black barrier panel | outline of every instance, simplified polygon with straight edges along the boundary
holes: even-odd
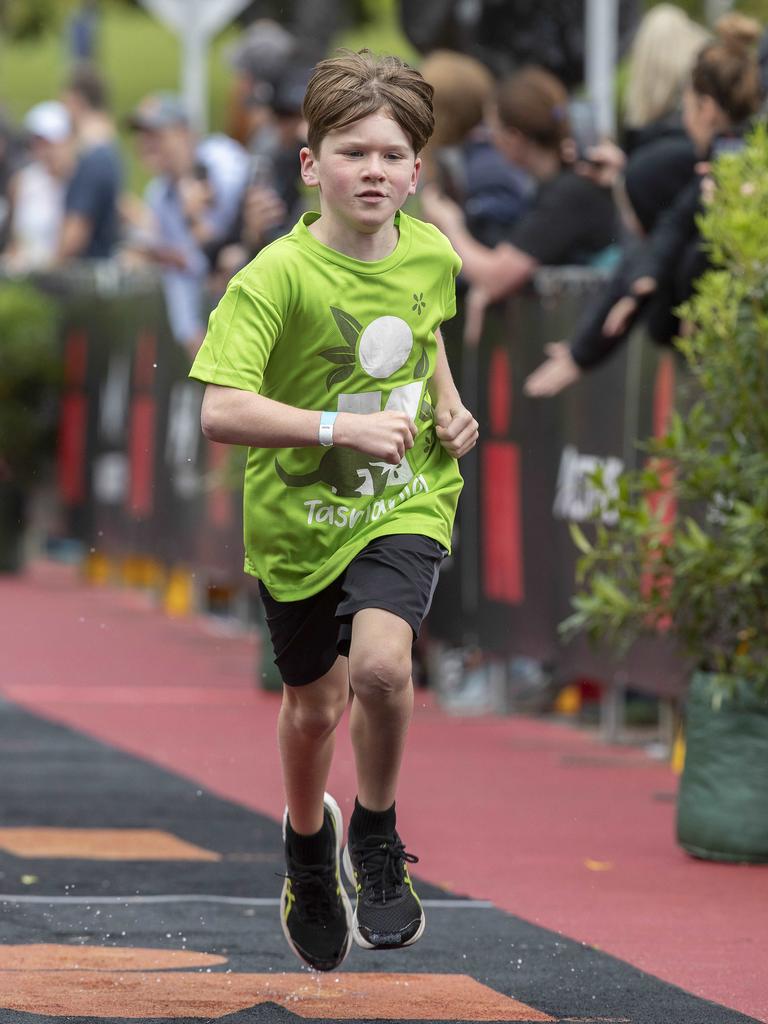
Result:
[[[674,361],[637,336],[612,359],[554,399],[528,399],[523,393],[524,379],[543,360],[545,343],[567,337],[604,275],[575,267],[540,271],[533,290],[488,309],[479,347],[464,346],[462,313],[443,330],[450,363],[464,400],[480,421],[481,437],[477,450],[461,461],[466,485],[459,508],[452,558],[445,563],[428,624],[428,634],[453,647],[478,647],[503,659],[521,655],[553,667],[561,675],[587,674],[602,681],[618,680],[657,693],[679,692],[684,673],[680,658],[659,641],[645,643],[620,664],[580,641],[563,649],[557,625],[569,613],[577,556],[568,525],[590,519],[597,499],[588,475],[600,464],[608,480],[638,461],[637,440],[659,431],[673,391]],[[72,533],[100,552],[114,556],[148,556],[168,566],[182,564],[197,572],[201,583],[242,585],[242,451],[206,441],[199,428],[202,386],[188,379],[189,357],[171,338],[158,278],[105,266],[42,279],[38,284],[61,302],[67,389],[62,406],[59,488]]]
[[[471,452],[461,460],[460,467],[464,483],[453,532],[451,556],[444,561],[441,567],[439,582],[425,626],[426,634],[457,647],[472,647],[478,644],[477,606],[477,563],[479,539],[477,525],[477,453]],[[443,325],[442,330],[446,351],[454,380],[458,387],[465,405],[477,416],[475,396],[477,391],[477,351],[464,349],[462,340],[464,327],[463,296],[459,294],[457,317]]]
[[[200,431],[201,385],[188,379],[189,354],[173,340],[168,325],[160,280],[152,273],[125,272],[114,264],[79,266],[65,272],[35,278],[35,285],[56,299],[60,310],[66,385],[60,415],[58,483],[67,534],[112,557],[145,556],[169,566],[180,563],[205,570],[207,577],[239,581],[242,571],[241,488],[234,474],[225,470],[231,447],[210,445]]]
[[[543,361],[545,343],[569,337],[582,310],[605,276],[592,270],[565,268],[539,272],[534,289],[488,310],[478,351],[461,347],[461,320],[446,325],[445,334],[451,362],[465,401],[480,421],[481,439],[476,453],[461,464],[467,482],[460,509],[455,557],[441,581],[429,623],[431,635],[452,646],[474,645],[505,658],[522,655],[551,667],[565,677],[585,674],[604,682],[618,679],[654,693],[679,693],[685,673],[678,654],[661,641],[647,641],[620,662],[580,641],[563,648],[557,626],[570,612],[578,554],[570,535],[570,523],[588,523],[600,500],[589,478],[598,465],[609,482],[644,458],[636,442],[660,431],[674,391],[674,364],[668,352],[660,359],[658,350],[638,334],[612,358],[554,399],[530,399],[522,393],[526,377]]]

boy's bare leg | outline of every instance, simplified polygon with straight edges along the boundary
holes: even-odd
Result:
[[[291,827],[295,832],[305,835],[314,835],[322,828],[324,817],[323,798],[334,748],[335,730],[348,702],[349,686],[347,659],[339,657],[329,673],[314,682],[303,686],[292,687],[284,686],[283,699],[278,721],[278,737],[284,783]]]
[[[403,619],[385,610],[370,608],[356,613],[353,619],[349,664],[350,681],[355,697],[351,708],[350,731],[356,760],[359,803],[370,811],[385,811],[395,803],[397,784],[407,732],[413,709],[413,690],[411,678],[411,650],[413,635],[411,628]]]

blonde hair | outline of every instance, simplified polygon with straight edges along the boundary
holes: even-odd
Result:
[[[705,28],[689,18],[684,11],[670,3],[662,3],[652,7],[643,18],[633,40],[630,56],[629,72],[625,106],[625,120],[628,127],[640,128],[674,111],[680,104],[684,87],[689,81],[691,70],[699,53],[711,37]]]
[[[421,74],[434,89],[434,105],[435,127],[431,142],[435,146],[458,145],[482,121],[485,109],[493,97],[494,89],[494,78],[486,66],[471,56],[448,50],[436,50],[429,54],[420,65]]]
[[[308,146],[317,153],[324,137],[331,131],[343,128],[384,108],[411,140],[416,154],[422,149],[434,131],[433,89],[419,72],[395,56],[375,56],[367,48],[357,52],[342,50],[338,56],[318,62],[307,87],[302,111],[308,125]]]
[[[758,111],[762,100],[762,84],[756,50],[756,45],[762,33],[761,25],[755,20],[739,13],[729,13],[718,19],[715,27],[717,38],[702,50],[692,71],[691,84],[697,94],[711,96],[734,124],[740,124]]]

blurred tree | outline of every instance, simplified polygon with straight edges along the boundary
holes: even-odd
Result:
[[[44,33],[52,24],[58,23],[63,9],[70,6],[68,2],[59,3],[55,0],[0,0],[0,31],[9,38],[15,40],[32,38]]]

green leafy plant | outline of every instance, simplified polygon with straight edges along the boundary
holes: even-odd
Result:
[[[677,342],[691,373],[691,389],[664,436],[646,445],[650,459],[644,468],[624,475],[612,495],[598,475],[595,482],[604,495],[603,518],[585,531],[573,526],[572,535],[581,552],[573,614],[560,627],[565,637],[581,632],[625,650],[643,634],[665,633],[675,638],[697,666],[713,674],[723,691],[734,687],[739,676],[768,697],[768,244],[768,127],[760,125],[741,152],[721,156],[714,167],[715,193],[699,223],[713,268],[700,279],[693,297],[680,312],[691,329]]]
[[[0,283],[0,477],[25,486],[39,473],[43,463],[53,453],[57,387],[61,380],[61,358],[59,349],[55,307],[41,293],[28,284]]]

